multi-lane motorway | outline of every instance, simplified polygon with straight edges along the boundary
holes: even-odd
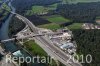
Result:
[[[46,39],[48,39],[43,37],[43,36],[37,36],[37,37],[34,37],[35,40],[36,40],[37,44],[39,44],[48,53],[48,55],[50,55],[53,58],[57,60],[58,60],[63,63],[62,63],[67,66],[83,66],[79,62],[75,63],[75,62],[74,63],[72,59],[70,59],[69,55],[62,51],[63,51],[51,43],[53,43]],[[16,17],[20,19],[28,25],[34,34],[38,34],[39,29],[35,25],[26,18],[18,14],[16,14]],[[70,59],[70,60],[69,59]]]

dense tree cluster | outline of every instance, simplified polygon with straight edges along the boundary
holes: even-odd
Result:
[[[9,36],[14,35],[18,32],[22,30],[25,26],[25,25],[22,21],[15,17],[12,17],[12,20],[10,21],[9,28]]]
[[[84,55],[84,59],[87,57],[85,57],[87,54],[91,54],[93,59],[91,63],[90,64],[86,63],[83,64],[83,66],[99,66],[100,64],[100,30],[73,30],[74,38],[76,41],[78,47],[77,48],[77,53],[79,54],[83,54]]]
[[[71,4],[60,4],[58,7],[56,12],[61,15],[62,15],[67,18],[69,18],[75,21],[76,22],[94,22],[94,20],[96,16],[100,16],[100,2],[92,2],[90,3],[85,3]]]
[[[32,20],[32,23],[36,25],[37,27],[37,25],[41,25],[50,23],[52,23],[47,20],[42,18],[35,15],[31,15],[33,16],[26,16],[31,22]]]

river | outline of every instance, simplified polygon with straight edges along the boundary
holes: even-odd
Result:
[[[4,21],[0,29],[0,40],[4,40],[9,38],[8,34],[9,30],[9,23],[13,15],[14,14],[10,14],[8,18],[7,18],[5,22]],[[9,42],[5,43],[4,44],[7,51],[13,52],[17,50],[17,47],[13,44],[15,43]],[[9,4],[8,4],[13,12],[15,12],[15,8],[13,7],[12,6],[10,1]]]

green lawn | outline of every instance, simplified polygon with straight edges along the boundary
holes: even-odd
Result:
[[[66,26],[70,29],[81,29],[82,27],[82,23],[73,23],[72,25]]]
[[[43,56],[47,56],[47,53],[39,46],[33,41],[29,41],[25,43],[24,44],[27,50],[29,50],[33,55],[38,56],[36,55]]]
[[[70,20],[63,17],[59,15],[51,15],[53,16],[48,16],[42,17],[53,23],[58,23],[56,24],[63,22],[70,22]]]
[[[43,28],[54,30],[59,29],[61,27],[59,25],[54,23],[49,23],[51,24],[46,24],[38,26],[38,27]]]

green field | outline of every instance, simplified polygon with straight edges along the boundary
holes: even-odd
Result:
[[[29,41],[25,43],[24,44],[27,50],[31,52],[33,55],[46,56],[47,56],[47,53],[39,46],[33,41]]]
[[[65,22],[70,22],[70,20],[63,17],[59,15],[54,15],[50,16],[45,16],[44,18],[53,23],[58,23],[56,24],[60,23]]]
[[[82,24],[84,23],[73,23],[72,25],[66,26],[70,29],[81,29],[82,28]]]
[[[51,24],[46,24],[38,26],[38,27],[43,28],[54,30],[59,29],[61,27],[59,25],[54,23],[49,23]]]
[[[26,15],[30,15],[44,13],[42,12],[47,12],[47,10],[42,6],[32,6],[32,9],[27,11]]]
[[[45,28],[49,29],[54,30],[61,28],[59,24],[60,23],[70,22],[70,20],[63,17],[59,15],[54,15],[50,16],[44,16],[43,18],[51,22],[50,24],[46,24],[38,26],[38,27]]]
[[[100,19],[100,16],[99,16],[97,17],[96,18],[96,19]]]
[[[32,9],[33,12],[36,13],[41,13],[49,11],[48,10],[48,9],[42,6],[33,6]]]

